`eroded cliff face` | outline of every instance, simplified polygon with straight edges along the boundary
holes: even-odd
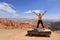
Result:
[[[0,28],[11,29],[19,28],[22,29],[27,29],[32,28],[36,28],[37,22],[36,20],[27,21],[15,20],[11,20],[3,18],[0,18]],[[44,25],[47,29],[48,27],[50,24],[51,23],[45,22],[44,21]],[[41,25],[40,26],[41,28]]]

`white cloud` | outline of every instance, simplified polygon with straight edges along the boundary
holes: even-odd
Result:
[[[36,13],[40,13],[41,10],[29,10],[24,13],[31,13],[35,12]]]
[[[15,13],[17,12],[13,9],[12,8],[10,5],[4,2],[1,2],[0,5],[0,10],[4,10],[11,13]]]
[[[33,12],[38,13],[40,13],[40,10],[33,10]]]
[[[14,11],[13,7],[12,9],[13,5],[3,2],[0,2],[0,15],[3,14],[6,16],[8,17],[8,15],[11,16],[15,16],[13,17],[18,16],[19,16],[19,13],[18,15],[15,9]],[[7,15],[5,15],[5,14],[6,14]]]
[[[31,12],[33,11],[29,10],[25,12],[25,13],[29,14],[27,13],[33,13]]]

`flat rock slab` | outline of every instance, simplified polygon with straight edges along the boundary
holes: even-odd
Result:
[[[30,29],[32,30],[28,30],[27,33],[30,35],[43,35],[50,36],[51,34],[51,30],[49,29],[44,29],[46,30],[40,29]]]

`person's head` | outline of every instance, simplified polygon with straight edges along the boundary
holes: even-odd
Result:
[[[41,15],[41,13],[38,14]]]

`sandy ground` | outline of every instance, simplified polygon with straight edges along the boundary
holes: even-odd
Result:
[[[27,32],[28,31],[24,30],[16,29],[12,30],[0,29],[0,40],[60,40],[60,33],[58,32],[52,32],[51,36],[49,37],[44,37],[38,36],[40,37],[36,36],[26,36]]]

